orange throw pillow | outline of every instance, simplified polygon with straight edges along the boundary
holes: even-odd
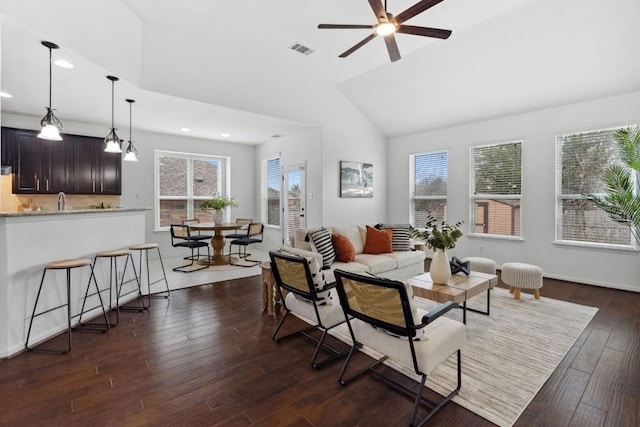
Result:
[[[337,234],[331,234],[332,242],[336,256],[336,260],[342,262],[348,263],[352,261],[355,257],[355,249],[351,242],[345,237],[341,235]]]
[[[364,254],[373,254],[392,253],[392,244],[393,230],[392,228],[381,230],[366,225],[366,242],[363,251]]]

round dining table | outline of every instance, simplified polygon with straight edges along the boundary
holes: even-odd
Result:
[[[229,264],[229,260],[227,256],[224,255],[225,238],[222,232],[229,230],[236,230],[242,228],[244,224],[232,223],[226,223],[218,224],[211,222],[207,222],[203,223],[189,225],[192,230],[197,230],[214,231],[211,241],[211,245],[213,249],[213,254],[209,260],[205,259],[198,260],[198,263],[212,265],[224,265]]]

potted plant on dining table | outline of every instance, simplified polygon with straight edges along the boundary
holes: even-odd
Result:
[[[201,202],[200,207],[203,212],[213,212],[213,220],[214,224],[220,224],[224,223],[225,213],[225,209],[232,207],[238,207],[237,203],[233,197],[227,197],[220,194],[216,193],[209,199],[205,200]]]

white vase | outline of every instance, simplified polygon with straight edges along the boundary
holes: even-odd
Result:
[[[449,260],[446,252],[444,249],[440,249],[436,248],[435,251],[434,256],[431,262],[429,271],[431,276],[432,282],[435,284],[446,285],[451,277],[451,270]]]
[[[225,213],[224,210],[213,210],[213,221],[215,225],[223,224],[224,222]]]

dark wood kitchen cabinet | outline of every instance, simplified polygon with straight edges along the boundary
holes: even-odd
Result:
[[[56,193],[67,190],[69,181],[70,152],[65,141],[50,141],[37,138],[38,131],[18,129],[3,129],[2,135],[11,151],[13,160],[12,164],[14,176],[13,183],[13,193]]]
[[[76,194],[100,194],[121,195],[121,180],[122,158],[121,154],[104,152],[104,146],[103,139],[99,138],[82,136],[73,136],[74,158],[74,167],[72,183],[72,187],[69,192]]]
[[[62,191],[68,194],[98,194],[121,195],[122,155],[114,153],[104,153],[103,138],[62,134],[63,141],[50,141],[37,138],[37,131],[2,127],[2,163],[11,165],[13,170],[13,192],[17,194],[42,193],[57,193]]]
[[[0,150],[1,158],[0,162],[2,165],[11,166],[13,165],[13,139],[11,138],[12,134],[8,129],[3,127],[1,130],[0,142],[1,144]]]

